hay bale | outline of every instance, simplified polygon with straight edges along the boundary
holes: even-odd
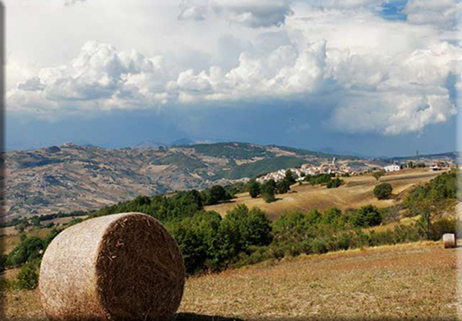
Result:
[[[172,236],[156,219],[141,213],[123,213],[91,219],[70,227],[59,234],[51,243],[45,253],[42,261],[39,285],[44,310],[49,320],[171,320],[179,306],[183,294],[185,279],[185,268],[180,250]]]
[[[451,233],[448,233],[443,235],[443,240],[444,248],[455,248],[457,245],[456,235]]]

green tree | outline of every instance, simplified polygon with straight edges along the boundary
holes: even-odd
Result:
[[[370,227],[378,225],[382,222],[382,217],[380,211],[374,206],[370,205],[366,205],[357,210],[351,217],[350,219],[353,225],[357,227]]]
[[[277,193],[282,194],[283,194],[287,193],[290,189],[290,182],[286,179],[282,179],[276,183],[276,189]]]
[[[17,277],[18,283],[18,287],[21,289],[25,289],[30,290],[34,289],[38,286],[39,276],[39,269],[38,267],[40,263],[39,261],[35,262],[30,262],[23,265],[18,273]]]
[[[328,189],[332,188],[336,188],[340,187],[343,182],[344,181],[339,178],[337,178],[330,180],[326,185],[326,186]]]
[[[18,266],[27,262],[30,262],[37,259],[41,257],[45,248],[45,245],[43,240],[37,237],[28,237],[20,243],[16,248],[11,251],[8,255],[7,265],[14,266]]]
[[[286,170],[285,175],[284,181],[285,179],[289,184],[290,185],[295,183],[296,181],[296,176],[290,169]]]
[[[226,201],[231,199],[231,197],[224,187],[223,187],[219,185],[214,185],[216,186],[211,187],[207,194],[207,205],[213,205],[217,204],[222,201]]]
[[[255,180],[253,180],[249,182],[249,194],[251,197],[252,198],[256,198],[260,195],[261,191],[261,185]]]
[[[371,175],[378,181],[382,176],[384,176],[386,172],[384,171],[386,170],[380,170],[375,172]]]
[[[274,202],[276,200],[275,196],[276,188],[276,183],[273,181],[275,180],[270,180],[262,185],[261,190],[261,194],[263,199],[268,203]]]
[[[393,189],[390,183],[381,183],[374,188],[373,192],[376,198],[380,200],[388,199],[392,194]]]

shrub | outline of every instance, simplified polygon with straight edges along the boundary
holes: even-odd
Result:
[[[249,194],[251,197],[252,198],[257,198],[260,194],[260,185],[257,181],[253,180],[249,183]]]
[[[37,237],[26,237],[13,251],[9,253],[6,265],[11,266],[18,266],[27,262],[33,261],[34,260],[40,258],[45,248],[45,245],[43,240]]]
[[[312,243],[312,249],[313,253],[317,254],[321,254],[329,252],[328,251],[325,241],[321,239],[315,238]]]
[[[326,187],[330,189],[331,188],[336,188],[340,187],[343,182],[344,181],[338,178],[334,178],[336,179],[331,180],[327,183]]]
[[[278,181],[276,185],[277,193],[282,194],[283,194],[287,193],[290,189],[290,183],[287,179],[283,179],[283,180]]]
[[[393,189],[390,183],[383,183],[381,184],[380,184],[375,187],[373,192],[376,198],[380,200],[388,199],[392,194]]]
[[[211,187],[207,194],[206,201],[206,205],[213,205],[217,204],[222,201],[226,201],[231,199],[231,195],[227,192],[225,188],[220,185],[216,185],[212,187]]]
[[[445,233],[453,233],[455,234],[457,229],[456,225],[457,225],[456,221],[457,220],[444,218],[439,220],[432,223],[430,229],[430,238],[435,241],[440,240]]]
[[[366,205],[368,206],[364,206],[359,209],[352,215],[350,219],[352,224],[357,227],[370,227],[378,225],[382,222],[382,218],[380,212],[376,207],[371,205]]]
[[[18,283],[17,284],[20,289],[26,289],[31,290],[36,288],[38,284],[39,276],[39,272],[38,272],[40,261],[36,261],[34,262],[30,262],[23,265],[20,270],[17,276]]]
[[[274,180],[271,180],[262,185],[261,190],[261,194],[266,203],[270,203],[275,201],[276,200],[275,198],[276,184]]]

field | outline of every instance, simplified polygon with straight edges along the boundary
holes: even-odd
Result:
[[[328,189],[324,186],[315,186],[305,183],[301,186],[297,184],[293,185],[290,192],[286,194],[277,195],[277,201],[269,204],[260,198],[253,199],[246,193],[238,194],[236,199],[229,202],[213,206],[209,206],[205,209],[216,211],[222,215],[225,215],[230,210],[238,204],[246,204],[249,208],[254,207],[258,207],[266,212],[270,218],[274,219],[280,216],[285,211],[298,209],[305,212],[312,209],[324,210],[333,207],[337,207],[343,210],[350,208],[358,208],[365,205],[371,204],[381,208],[400,203],[402,194],[419,184],[424,184],[442,173],[440,172],[431,172],[427,169],[417,169],[393,173],[389,173],[381,178],[379,182],[387,182],[392,185],[394,197],[388,200],[377,200],[373,194],[373,190],[377,183],[376,179],[369,175],[359,176],[344,178],[345,184],[336,189]]]
[[[178,320],[326,320],[391,319],[395,320],[408,319],[456,320],[457,307],[456,274],[456,254],[460,249],[443,249],[441,243],[426,242],[339,252],[321,255],[303,256],[276,262],[267,262],[254,266],[188,279]],[[32,320],[44,320],[37,291],[22,291],[8,290],[5,297],[6,316]]]

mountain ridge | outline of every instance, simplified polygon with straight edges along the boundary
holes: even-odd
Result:
[[[358,169],[368,169],[378,165],[354,156],[335,155],[289,147],[236,142],[201,144],[139,148],[128,147],[117,149],[112,149],[89,145],[82,146],[72,143],[46,147],[34,150],[5,152],[2,156],[5,166],[5,186],[8,186],[4,203],[5,218],[9,220],[19,216],[28,216],[82,210],[86,211],[127,200],[140,195],[152,195],[190,189],[204,189],[216,184],[226,185],[245,180],[265,173],[307,164],[317,165],[331,163],[334,157],[338,163]]]

